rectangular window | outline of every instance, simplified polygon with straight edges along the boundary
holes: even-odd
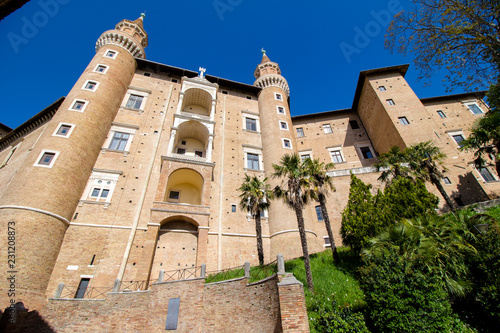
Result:
[[[452,184],[450,179],[448,177],[444,177],[443,180],[444,184],[448,185]]]
[[[467,103],[466,105],[469,110],[474,114],[480,114],[484,113],[479,107],[476,103]]]
[[[350,120],[349,123],[352,129],[358,129],[360,128],[358,122],[355,120]]]
[[[259,155],[257,154],[247,153],[247,168],[250,169],[255,170],[259,170]]]
[[[82,278],[80,282],[74,297],[75,298],[83,299],[85,296],[86,292],[90,279],[88,278]]]
[[[284,121],[280,121],[280,128],[283,130],[288,130],[288,126],[286,122]]]
[[[309,159],[311,158],[311,155],[309,154],[303,154],[301,155],[300,156],[302,161],[306,161],[304,160]]]
[[[114,134],[110,144],[109,149],[121,151],[125,151],[125,148],[127,144],[130,134],[126,133],[118,132],[114,132]]]
[[[87,81],[84,86],[84,89],[93,91],[96,90],[98,83],[94,81]]]
[[[107,69],[107,66],[103,65],[99,65],[95,68],[95,72],[101,73],[105,73]]]
[[[107,57],[114,59],[116,57],[117,53],[116,51],[108,50],[105,55]]]
[[[175,200],[179,200],[180,196],[180,191],[171,190],[169,193],[169,199]]]
[[[464,138],[462,134],[456,134],[451,136],[453,137],[453,138],[460,147],[462,147],[462,143],[464,140]]]
[[[298,137],[302,137],[306,136],[304,134],[303,128],[296,128],[297,135]]]
[[[108,197],[110,191],[109,189],[97,188],[93,188],[90,196],[96,198],[102,198],[104,199]]]
[[[131,94],[126,104],[126,107],[129,108],[136,110],[140,110],[144,97],[139,95],[135,95]]]
[[[177,148],[177,154],[180,154],[184,155],[186,153],[186,149],[184,148]]]
[[[331,133],[333,132],[330,124],[325,124],[323,125],[322,125],[324,133],[327,134]]]
[[[398,117],[399,121],[402,125],[408,125],[410,124],[406,117]]]
[[[283,141],[283,148],[291,149],[292,148],[291,141],[288,139],[282,139]]]
[[[57,135],[62,136],[68,136],[68,135],[70,131],[72,126],[68,125],[61,125],[58,129],[56,133]]]
[[[73,103],[72,107],[71,105],[71,110],[83,112],[85,108],[86,104],[86,101],[80,100],[75,100]]]
[[[340,150],[334,150],[330,152],[332,157],[333,163],[340,163],[344,162],[342,155]]]
[[[360,150],[362,154],[364,159],[369,159],[373,158],[373,155],[369,147],[360,147]]]
[[[279,101],[283,100],[282,95],[278,93],[275,93],[275,99],[277,100],[281,100]]]
[[[437,113],[440,117],[441,118],[446,118],[446,115],[442,110],[438,110]]]
[[[486,183],[487,182],[492,182],[496,180],[487,168],[481,168],[480,167],[479,172]]]
[[[195,156],[202,157],[203,157],[203,152],[201,151],[195,151],[194,154],[195,152]]]
[[[396,104],[395,103],[392,99],[388,99],[386,100],[389,106],[390,104],[391,106]]]
[[[257,120],[252,118],[248,118],[247,116],[246,121],[246,129],[252,131],[257,131]]]
[[[385,86],[380,86],[378,87],[379,91],[386,91],[386,90]]]
[[[283,107],[279,106],[277,108],[277,112],[280,114],[285,114],[285,109]]]
[[[235,204],[232,204],[231,207],[231,212],[234,212],[232,213],[236,212],[236,208],[237,208]]]
[[[54,159],[56,154],[54,153],[48,152],[44,152],[38,162],[39,165],[44,165],[48,166],[51,165],[51,164]]]
[[[323,214],[321,208],[321,206],[317,205],[319,206],[315,206],[316,216],[317,214],[317,220],[320,222],[324,221]]]
[[[327,247],[331,247],[330,238],[327,236],[325,236],[324,239],[325,245],[323,246]]]

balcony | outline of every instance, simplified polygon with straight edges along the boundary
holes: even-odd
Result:
[[[190,119],[194,119],[204,121],[210,121],[210,116],[202,115],[194,113],[183,111],[181,111],[179,115],[182,117]]]

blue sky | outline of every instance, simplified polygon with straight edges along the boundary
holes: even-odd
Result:
[[[102,32],[111,29],[122,19],[135,19],[146,10],[145,29],[149,36],[149,45],[146,49],[146,59],[196,71],[201,66],[205,67],[208,74],[249,84],[254,82],[253,73],[261,58],[260,48],[265,48],[271,60],[279,63],[283,75],[289,83],[291,91],[291,114],[296,115],[347,108],[351,107],[360,70],[411,63],[413,58],[390,53],[384,46],[384,36],[388,25],[387,14],[402,9],[409,9],[408,0],[369,1],[365,0],[337,1],[328,0],[311,2],[290,0],[246,0],[122,1],[33,0],[0,22],[0,47],[3,63],[1,70],[0,90],[4,95],[0,111],[0,122],[15,128],[53,102],[68,93],[95,53],[94,44]],[[447,94],[438,74],[429,87],[416,81],[417,69],[411,65],[406,78],[419,97],[423,98]]]

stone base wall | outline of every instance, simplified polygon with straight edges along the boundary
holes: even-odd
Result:
[[[62,332],[164,332],[169,308],[169,299],[179,298],[178,320],[176,332],[308,332],[308,322],[301,282],[294,280],[284,288],[279,284],[282,277],[276,276],[249,285],[246,277],[222,282],[205,284],[204,279],[198,279],[168,282],[154,284],[151,290],[134,292],[109,293],[106,298],[101,300],[63,299],[49,299],[48,303],[39,311],[32,311],[18,316],[19,321],[16,326],[8,325],[1,328],[6,332],[35,332],[39,333]],[[283,309],[286,313],[285,320],[282,324]],[[290,326],[289,318],[293,318],[293,322]],[[284,300],[286,304],[279,305]]]

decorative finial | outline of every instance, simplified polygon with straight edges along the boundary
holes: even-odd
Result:
[[[261,51],[264,56],[266,53],[265,49],[263,48],[262,47]]]
[[[199,75],[202,79],[204,76],[204,74],[206,70],[206,68],[200,67],[199,68],[200,73]]]
[[[146,13],[145,15],[146,11],[144,11],[144,12],[140,14],[140,16],[143,20],[146,16]]]

